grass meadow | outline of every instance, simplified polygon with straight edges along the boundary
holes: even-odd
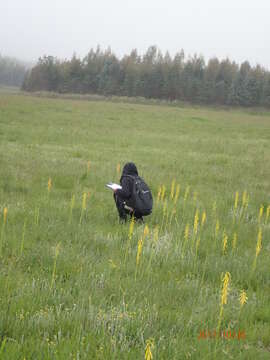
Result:
[[[40,98],[0,92],[0,359],[11,360],[50,359],[154,359],[270,359],[270,113],[262,110],[238,110],[164,106],[103,101],[88,101]],[[104,188],[107,181],[119,181],[121,170],[126,161],[133,161],[153,191],[154,201],[153,214],[145,219],[145,224],[119,224],[111,190]]]

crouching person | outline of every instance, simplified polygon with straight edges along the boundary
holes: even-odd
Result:
[[[125,164],[120,181],[122,189],[118,189],[114,191],[114,198],[119,215],[121,221],[126,221],[128,216],[134,216],[135,220],[143,221],[143,216],[151,214],[153,205],[153,200],[151,192],[148,186],[145,182],[139,175],[135,164],[131,162]]]

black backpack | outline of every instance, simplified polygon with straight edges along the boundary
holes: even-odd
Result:
[[[142,178],[138,176],[126,175],[124,175],[130,177],[133,179],[133,183],[132,194],[130,200],[128,201],[130,206],[136,211],[140,212],[143,216],[151,214],[153,205],[153,198],[150,190],[148,186]]]

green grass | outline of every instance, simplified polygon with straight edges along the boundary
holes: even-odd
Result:
[[[181,107],[39,98],[0,93],[0,100],[0,359],[143,359],[147,339],[154,339],[153,359],[270,359],[270,285],[269,266],[270,244],[270,218],[266,219],[266,209],[270,202],[270,113],[250,111]],[[152,189],[155,200],[153,214],[145,220],[151,232],[144,241],[140,262],[136,270],[137,244],[144,230],[143,225],[135,224],[133,236],[128,243],[129,224],[119,225],[111,192],[104,187],[107,181],[120,181],[116,169],[117,163],[123,164],[128,161],[135,161],[140,172]],[[213,331],[218,327],[220,308],[221,274],[230,271],[231,279],[228,296],[220,326],[220,331],[236,331],[236,339],[213,337]],[[173,179],[182,186],[175,207],[170,197],[170,189]],[[258,229],[262,228],[262,249],[258,256],[255,270],[253,270]],[[239,295],[243,288],[249,299],[240,312]],[[196,208],[199,212],[199,226],[197,236],[192,235]],[[165,200],[157,202],[158,190],[163,183],[166,187]],[[90,195],[80,223],[83,192]],[[242,208],[242,195],[245,190],[249,196],[248,208]],[[223,230],[228,234],[228,246],[223,254]],[[236,249],[231,248],[234,231],[238,235]],[[234,195],[239,191],[239,204],[234,212]],[[207,330],[211,332],[207,339],[199,339],[200,333]],[[187,222],[190,227],[189,239],[185,240],[184,233]],[[205,209],[207,217],[206,223],[201,227],[201,216]],[[70,205],[73,194],[76,201],[70,218]],[[263,218],[258,222],[260,205],[264,205]],[[219,235],[215,238],[216,220],[220,222]],[[49,177],[53,180],[50,194],[47,187]],[[237,339],[239,329],[245,335],[245,339]],[[5,225],[3,212],[6,206],[8,211]],[[159,226],[158,239],[154,240],[156,226]],[[188,185],[190,190],[185,202],[184,195]],[[89,160],[91,164],[89,173],[86,166]]]

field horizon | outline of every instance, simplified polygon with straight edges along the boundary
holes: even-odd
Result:
[[[37,97],[23,94],[9,94],[2,90],[0,97],[0,359],[142,359],[151,353],[154,359],[270,359],[270,287],[269,266],[270,244],[270,111],[262,109],[221,109],[184,105],[180,107],[146,103],[111,101]],[[104,185],[110,181],[119,182],[123,165],[132,160],[151,188],[154,198],[153,214],[145,218],[145,224],[119,224],[112,194]]]

